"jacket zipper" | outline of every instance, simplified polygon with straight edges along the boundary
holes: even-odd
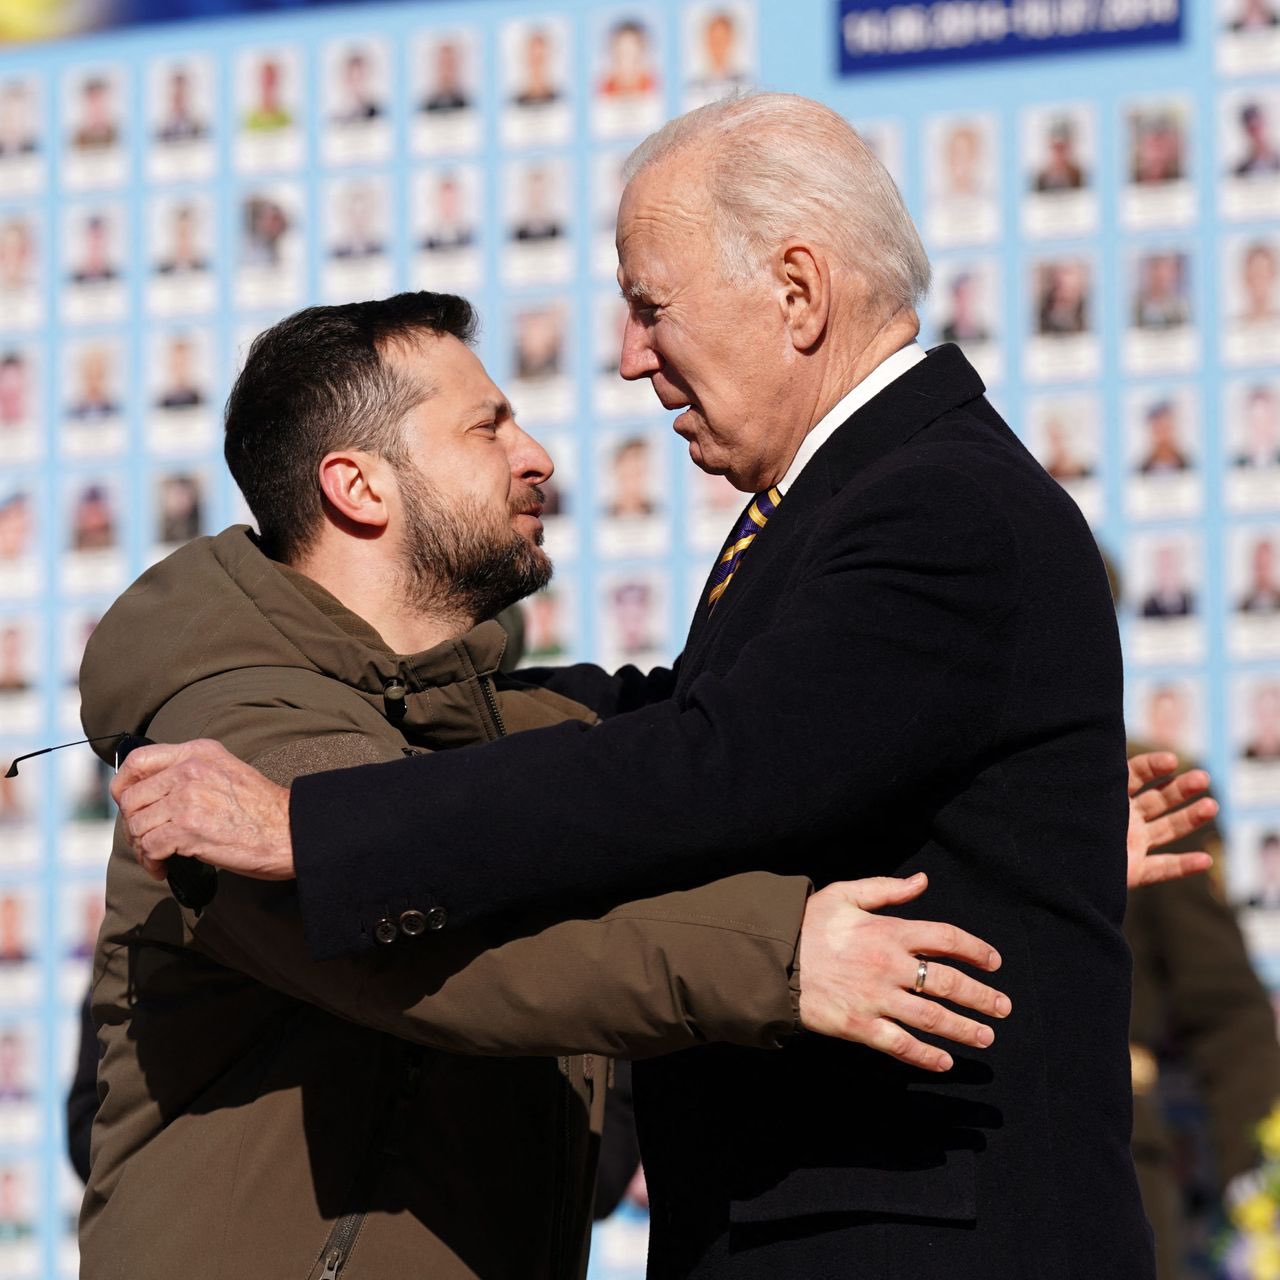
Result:
[[[326,1264],[319,1280],[335,1280],[344,1264],[366,1216],[363,1212],[346,1214],[336,1222],[322,1252]]]
[[[480,682],[487,704],[492,716],[498,736],[507,736],[507,730],[499,709],[491,678],[486,676],[481,678]]]

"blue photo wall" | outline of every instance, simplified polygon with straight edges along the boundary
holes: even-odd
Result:
[[[424,287],[464,292],[481,309],[481,357],[558,463],[546,523],[558,577],[526,610],[532,659],[658,662],[675,656],[707,566],[740,509],[741,495],[692,467],[649,388],[617,378],[621,316],[611,245],[621,163],[631,146],[670,115],[754,83],[822,98],[864,131],[896,178],[932,252],[936,282],[923,314],[925,342],[959,341],[1010,423],[1079,503],[1120,571],[1132,733],[1208,762],[1227,813],[1226,878],[1266,978],[1280,987],[1280,75],[1280,28],[1267,0],[895,4],[828,0],[540,4],[476,2],[342,6],[147,26],[0,53],[0,759],[78,736],[78,656],[98,616],[141,569],[190,537],[247,517],[220,458],[220,407],[252,336],[299,306]],[[83,747],[33,762],[0,787],[0,1277],[74,1276],[79,1185],[63,1157],[62,1105],[98,921],[111,821],[103,773]],[[631,1211],[601,1235],[596,1274],[634,1275],[644,1218]]]

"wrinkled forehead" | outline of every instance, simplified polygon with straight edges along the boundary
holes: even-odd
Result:
[[[625,271],[641,258],[674,259],[701,252],[707,242],[713,214],[704,171],[696,155],[682,153],[646,168],[628,183],[621,198],[617,227],[619,257]]]

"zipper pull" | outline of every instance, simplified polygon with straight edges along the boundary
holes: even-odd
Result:
[[[319,1280],[336,1280],[343,1260],[341,1251],[335,1250],[328,1254],[325,1261],[325,1268],[321,1275]]]

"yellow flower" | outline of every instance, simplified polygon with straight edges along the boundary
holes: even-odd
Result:
[[[1231,1211],[1232,1218],[1238,1228],[1249,1235],[1261,1235],[1272,1230],[1275,1222],[1276,1206],[1269,1196],[1259,1191],[1234,1205]]]
[[[1273,1159],[1280,1157],[1280,1107],[1276,1107],[1271,1112],[1259,1125],[1257,1131],[1259,1141],[1263,1152],[1268,1158]]]
[[[1269,1236],[1254,1241],[1250,1258],[1250,1271],[1252,1280],[1280,1280],[1280,1243],[1275,1237]]]

